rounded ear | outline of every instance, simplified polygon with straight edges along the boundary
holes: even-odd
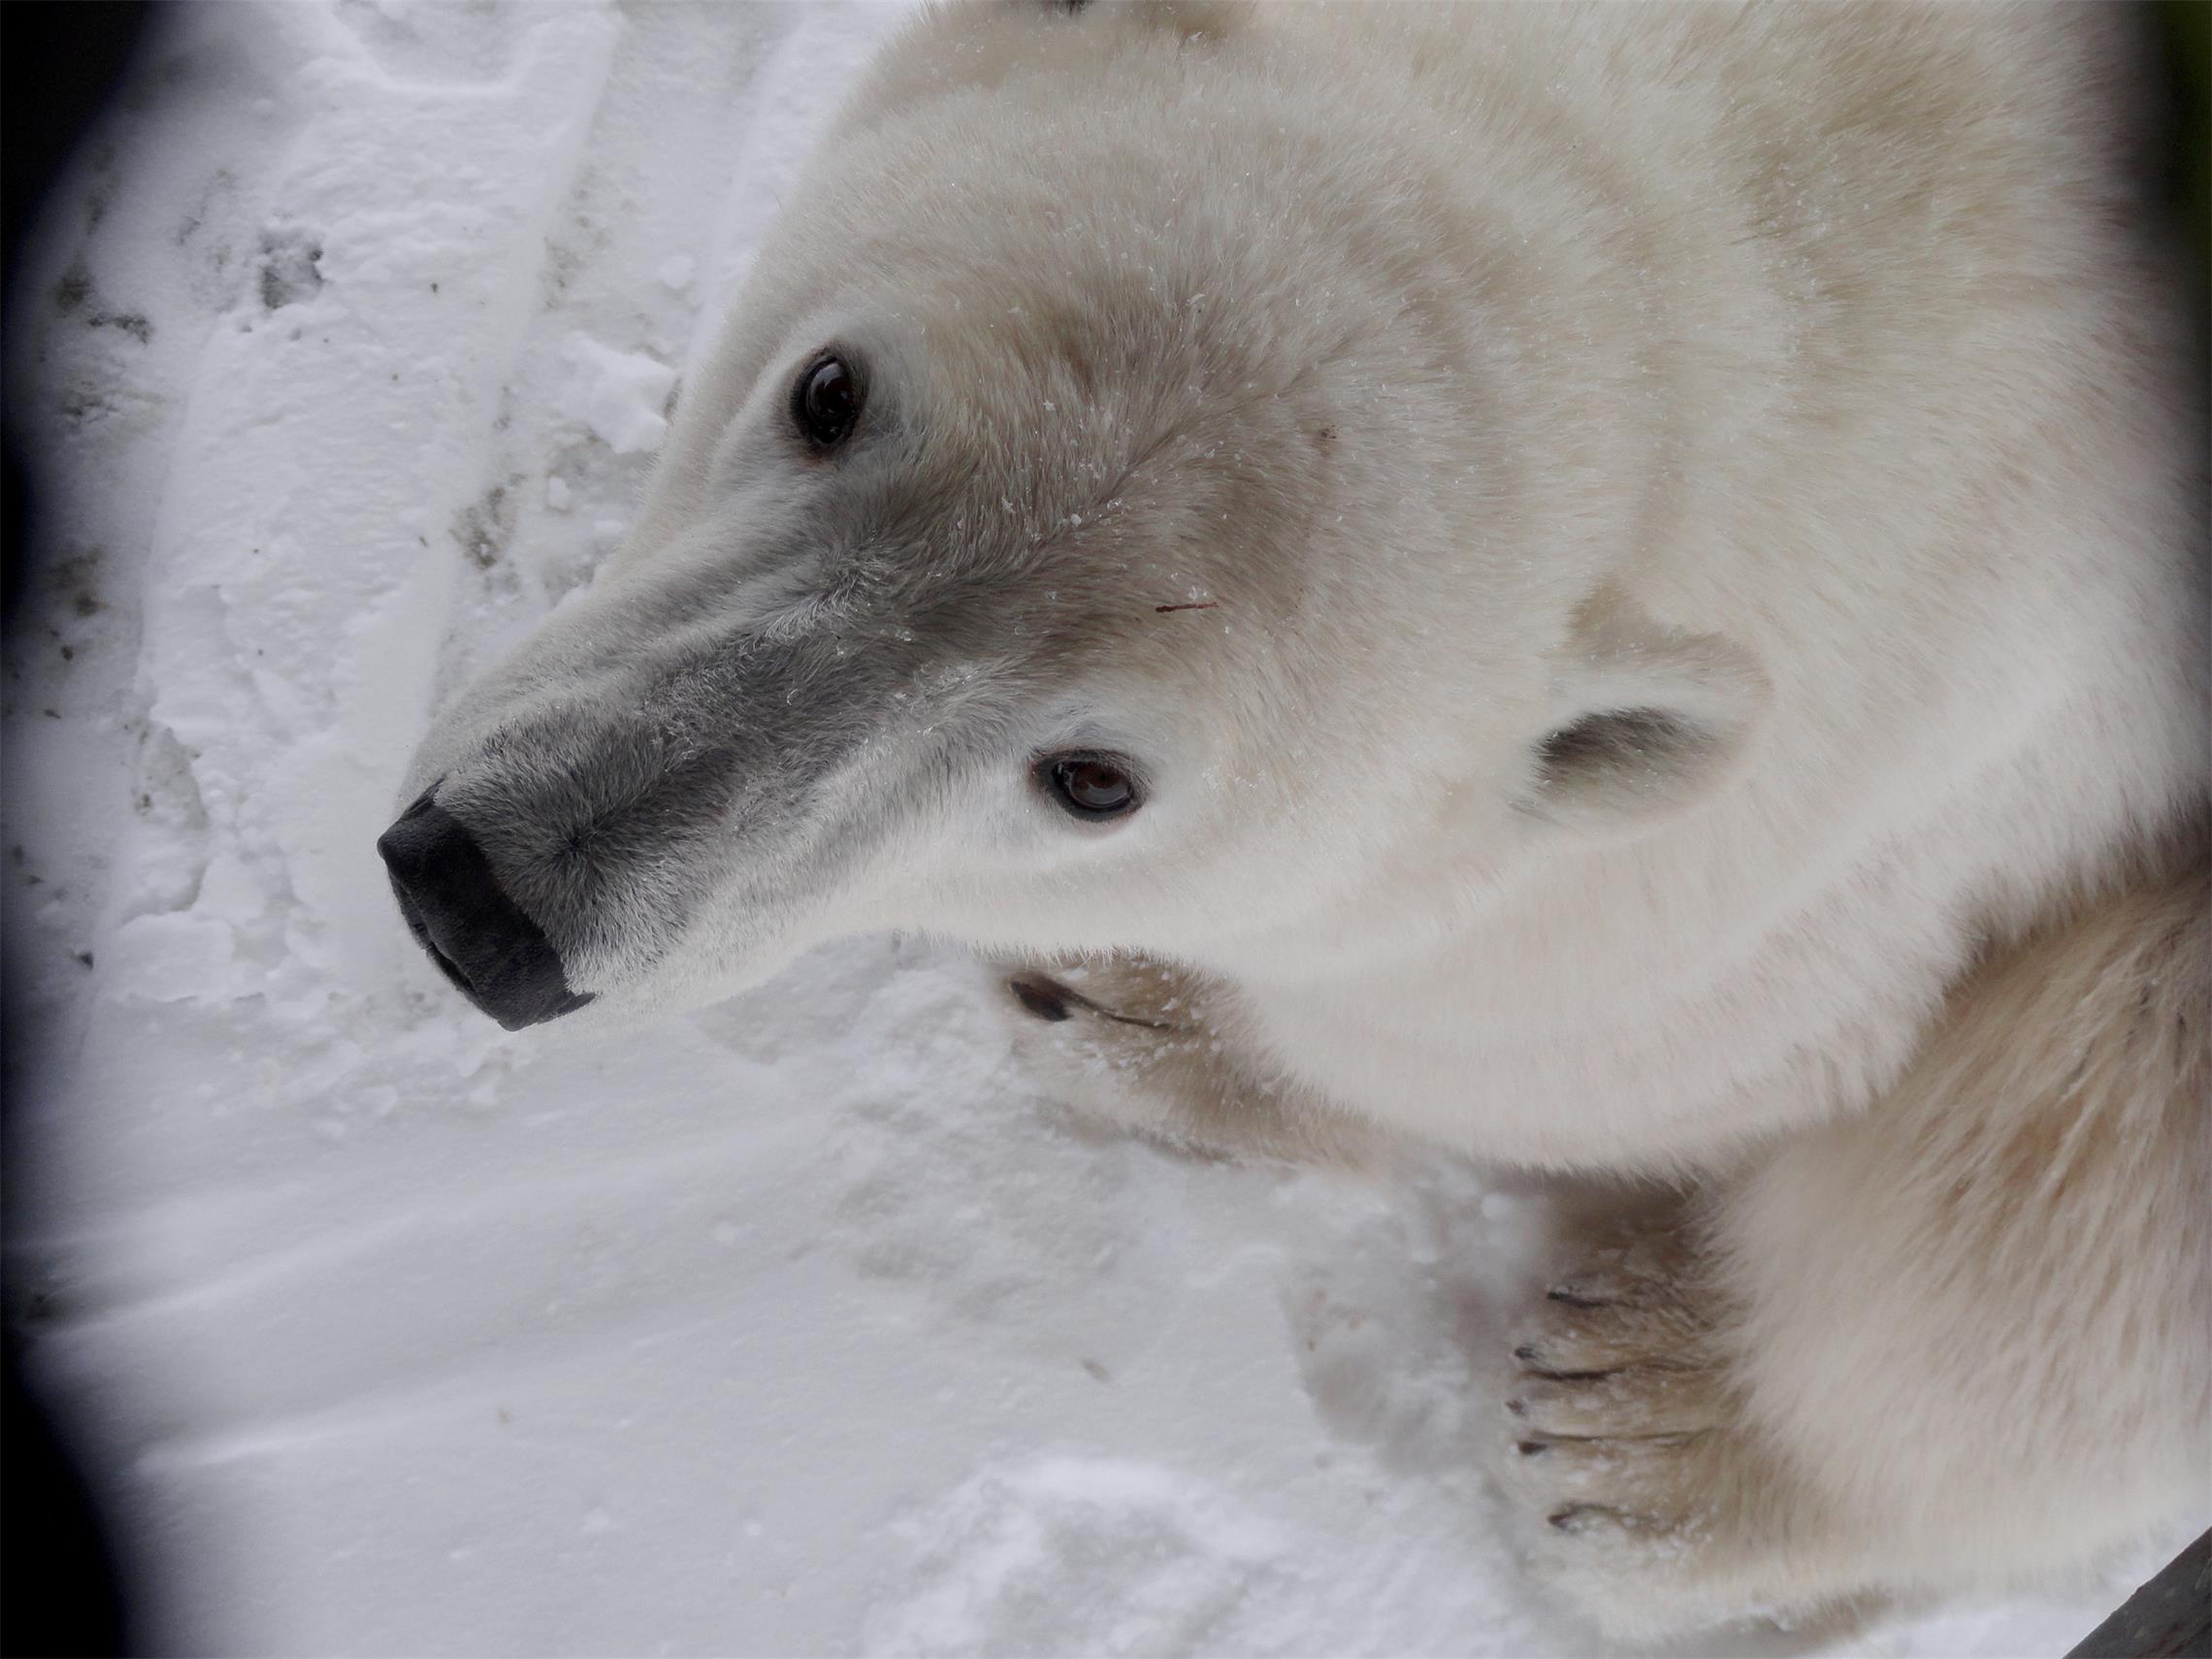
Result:
[[[1689,634],[1663,627],[1610,583],[1578,611],[1557,663],[1552,688],[1551,728],[1538,746],[1534,811],[1555,821],[1590,828],[1635,829],[1670,818],[1719,792],[1735,774],[1771,698],[1768,679],[1751,654],[1718,634]]]

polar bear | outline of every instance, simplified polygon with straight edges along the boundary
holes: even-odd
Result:
[[[2212,1411],[2205,439],[2194,323],[2140,185],[2151,132],[2133,16],[2099,10],[1026,4],[930,9],[882,52],[790,200],[717,349],[686,391],[637,526],[596,581],[435,722],[382,848],[405,917],[457,988],[507,1025],[699,1003],[741,990],[826,936],[896,925],[970,942],[1000,962],[1010,1020],[1060,1092],[1169,1141],[1340,1158],[1421,1146],[1645,1185],[1583,1230],[1501,1367],[1498,1464],[1535,1567],[1615,1633],[1639,1636],[2061,1570],[2204,1499]]]

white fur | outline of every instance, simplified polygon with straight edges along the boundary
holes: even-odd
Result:
[[[2201,1125],[2169,1110],[2202,1054],[2202,1025],[2169,1053],[2123,1043],[2117,1008],[2067,1040],[2109,1049],[2102,1095],[2000,1100],[1956,1068],[1925,1084],[1945,1043],[2029,1056],[2028,1086],[2067,1062],[2044,1035],[1956,1025],[1993,954],[2066,933],[2202,864],[2208,646],[2201,410],[2184,294],[2135,195],[2134,19],[2094,8],[1095,5],[932,10],[888,49],[797,193],[709,369],[688,388],[640,527],[600,584],[427,745],[416,782],[465,773],[472,745],[575,664],[653,664],[636,608],[742,557],[766,573],[684,634],[754,626],[755,654],[811,636],[866,651],[938,582],[961,582],[971,637],[851,717],[872,735],[833,761],[758,758],[812,776],[818,826],[732,824],[716,854],[654,872],[668,922],[539,917],[599,1017],[738,990],[826,933],[900,924],[1034,960],[1081,954],[1102,964],[1096,1007],[1148,1018],[1099,1026],[1067,1085],[1155,1130],[1207,1140],[1246,1108],[1265,1142],[1350,1144],[1374,1128],[1527,1165],[1700,1178],[1708,1197],[1674,1269],[1589,1342],[1695,1341],[1707,1462],[1636,1475],[1674,1542],[1675,1595],[1584,1529],[1550,1569],[1625,1629],[2074,1561],[2169,1504],[2207,1369],[2202,1341],[2171,1342],[2154,1259],[2204,1302],[2203,1190],[2161,1189],[2161,1216],[2089,1285],[2014,1227],[1934,1229],[1972,1259],[1915,1269],[1911,1247],[2008,1109],[2197,1137],[2147,1172],[2202,1171]],[[883,375],[875,448],[809,472],[778,435],[792,374],[826,341],[858,342]],[[1111,830],[1070,826],[1027,787],[1029,755],[1107,740],[1153,769],[1152,800]],[[926,753],[962,729],[965,758],[879,802],[886,766]],[[846,515],[863,490],[915,505],[897,550]],[[2090,1336],[2116,1319],[2122,1382],[2054,1346]],[[748,622],[779,581],[809,599],[769,627]],[[1748,1498],[1721,1519],[1680,1497],[1696,1481]],[[2105,1442],[2124,1444],[2108,1494],[2082,1500]],[[1914,1153],[1876,1138],[1903,1112],[1928,1118]],[[855,849],[826,877],[807,857],[832,830]],[[1966,1358],[1898,1381],[1946,1339]],[[891,574],[838,588],[842,555]],[[2064,1422],[2105,1386],[2094,1434]],[[2043,1201],[2000,1183],[1988,1206]]]
[[[1016,949],[1149,949],[1233,985],[1248,1037],[1332,1100],[1473,1152],[1549,1164],[1698,1164],[1873,1098],[1900,1072],[1946,987],[1983,941],[2012,935],[2194,798],[2203,781],[2206,640],[2184,315],[2168,273],[2112,224],[2124,202],[2122,110],[2105,90],[2117,32],[2085,12],[1281,7],[1137,18],[944,13],[895,45],[818,166],[872,170],[871,200],[984,143],[1050,148],[1085,120],[1139,153],[1187,141],[1152,105],[1195,98],[1235,145],[1277,127],[1339,159],[1333,175],[1255,155],[1249,172],[1286,168],[1344,244],[1258,243],[1229,322],[1309,352],[1294,309],[1376,279],[1352,265],[1382,189],[1429,220],[1404,252],[1402,306],[1464,384],[1398,383],[1399,363],[1317,360],[1318,407],[1339,419],[1335,511],[1276,614],[1214,579],[1226,620],[1272,629],[1282,705],[1251,715],[1254,743],[1198,731],[1200,804],[1140,850],[1159,900],[1074,916],[1063,885],[1022,882],[995,835],[971,870],[922,869],[935,847],[886,866],[885,887],[942,881],[946,894],[837,905],[839,925],[896,919]],[[1577,630],[1598,591],[1653,635],[1712,637],[1764,679],[1765,700],[1729,785],[1655,825],[1624,802],[1620,833],[1567,833],[1521,798],[1529,747],[1573,708],[1697,699],[1632,650],[1593,664]],[[690,393],[632,563],[708,513],[708,460],[760,376],[764,306],[748,309],[707,382]],[[1057,212],[1081,240],[1112,237],[1120,172],[1068,164]],[[1037,267],[982,273],[974,306],[1055,281],[1056,232],[1009,232]],[[821,273],[804,192],[759,285]],[[1211,721],[1236,722],[1243,699],[1182,669]],[[1161,91],[1160,34],[1198,85]],[[1362,422],[1385,427],[1391,452],[1361,451]],[[1247,466],[1310,465],[1253,444]],[[1222,552],[1233,578],[1281,584]],[[1290,182],[1253,179],[1262,211]],[[1403,442],[1403,404],[1432,429]]]

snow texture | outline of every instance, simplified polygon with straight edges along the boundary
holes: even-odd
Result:
[[[98,1431],[165,1647],[239,1653],[1581,1653],[1594,1638],[1520,1580],[1479,1462],[1498,1411],[1480,1374],[1533,1271],[1545,1207],[1455,1166],[1396,1186],[1187,1163],[1071,1126],[1013,1068],[977,969],[956,954],[878,936],[817,952],[758,994],[611,1036],[549,1026],[510,1037],[461,1004],[404,934],[373,851],[412,743],[439,702],[586,579],[625,528],[680,375],[710,336],[818,126],[894,13],[822,6],[459,5],[308,0],[178,13],[59,192],[19,291],[9,397],[58,504],[11,659],[6,734],[10,898],[34,1014],[27,1210],[9,1219],[39,1378]],[[1853,1634],[1751,1633],[1731,1652],[1910,1654],[2062,1652],[2145,1563],[2058,1597],[1895,1612]]]

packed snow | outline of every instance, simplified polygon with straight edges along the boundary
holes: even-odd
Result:
[[[62,186],[18,292],[9,391],[56,505],[10,662],[6,743],[12,901],[35,1011],[24,1212],[9,1218],[39,1379],[94,1431],[162,1648],[233,1653],[1582,1653],[1596,1639],[1521,1578],[1480,1465],[1499,1413],[1483,1372],[1538,1266],[1544,1200],[1452,1164],[1388,1183],[1188,1162],[1073,1124],[1013,1065],[980,971],[954,952],[888,936],[820,950],[757,994],[614,1034],[549,1026],[508,1036],[460,1002],[404,933],[374,853],[411,745],[439,702],[583,581],[623,534],[683,374],[719,322],[816,129],[895,12],[827,6],[300,4],[209,5],[175,13]],[[2061,1653],[2153,1563],[2134,1559],[2064,1595],[1890,1611],[1853,1632],[1751,1632],[1737,1653]]]

